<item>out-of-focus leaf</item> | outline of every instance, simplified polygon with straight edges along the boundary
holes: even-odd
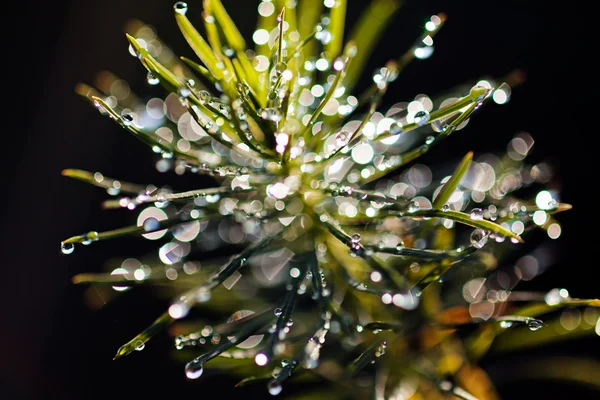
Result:
[[[176,12],[175,15],[177,23],[184,37],[190,46],[215,78],[217,80],[223,79],[223,70],[217,66],[218,62],[211,48],[204,38],[203,38],[185,15]]]
[[[369,3],[369,4],[352,31],[349,39],[355,41],[358,51],[355,60],[349,68],[343,83],[347,92],[351,91],[357,81],[375,46],[379,41],[379,37],[382,35],[385,28],[391,21],[392,17],[401,6],[401,1],[397,0],[375,0]]]
[[[159,317],[147,328],[128,342],[119,348],[113,359],[114,360],[121,358],[131,353],[137,349],[143,348],[146,342],[159,332],[166,328],[169,325],[175,320],[166,312]]]
[[[220,0],[204,0],[204,10],[209,11],[213,14],[223,33],[225,38],[232,49],[243,52],[246,48],[246,44],[244,38],[231,18]]]
[[[347,0],[337,0],[330,12],[330,22],[328,26],[328,29],[332,36],[332,39],[324,46],[324,50],[329,61],[331,61],[340,54],[343,44],[346,13]]]
[[[459,184],[462,179],[466,174],[469,168],[473,156],[473,152],[468,152],[465,156],[461,161],[455,170],[450,179],[446,182],[441,190],[438,195],[433,202],[433,209],[441,209],[443,205],[447,203],[451,196],[457,188]]]
[[[115,189],[117,186],[120,192],[137,195],[142,192],[145,191],[147,186],[122,181],[107,177],[98,172],[94,173],[77,169],[66,169],[62,171],[62,175],[68,177],[79,180],[92,185],[106,189]]]
[[[519,242],[523,242],[522,238],[511,231],[491,221],[483,219],[480,220],[476,219],[472,219],[470,215],[463,212],[451,210],[445,211],[437,209],[430,209],[426,210],[421,210],[413,212],[402,212],[397,215],[408,217],[442,218],[448,219],[476,228],[478,228],[514,239]],[[390,214],[394,214],[394,212],[390,212]]]

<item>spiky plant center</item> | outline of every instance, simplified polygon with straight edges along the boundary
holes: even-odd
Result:
[[[62,252],[70,255],[75,246],[130,234],[158,240],[168,234],[169,241],[160,248],[154,269],[140,263],[134,272],[118,268],[111,274],[79,274],[73,281],[112,284],[114,289],[155,280],[178,285],[174,264],[182,262],[184,274],[196,275],[193,285],[176,292],[167,310],[147,328],[117,350],[116,359],[142,349],[151,337],[215,296],[237,297],[234,287],[248,261],[288,250],[275,268],[287,282],[284,299],[266,307],[260,296],[240,297],[246,309],[237,311],[235,324],[196,331],[175,337],[177,350],[209,343],[214,347],[186,363],[186,377],[196,379],[202,375],[204,364],[220,355],[252,359],[255,367],[272,366],[276,359],[287,356],[268,378],[268,391],[275,396],[296,367],[318,369],[320,353],[326,335],[341,338],[343,352],[361,352],[350,364],[325,367],[319,373],[331,380],[353,383],[358,373],[373,364],[378,388],[367,396],[384,397],[387,375],[397,396],[405,379],[420,379],[443,393],[464,394],[447,379],[492,343],[495,321],[504,329],[521,324],[535,331],[543,325],[533,310],[516,311],[515,315],[487,314],[504,291],[490,290],[483,302],[485,278],[470,279],[477,269],[494,270],[498,255],[486,247],[520,242],[527,223],[544,227],[553,238],[559,225],[546,219],[571,206],[557,203],[548,191],[533,204],[508,196],[525,184],[521,162],[533,143],[528,134],[518,138],[517,157],[496,168],[483,163],[471,172],[487,185],[459,186],[470,169],[473,153],[465,155],[452,175],[441,181],[412,182],[409,173],[385,179],[463,126],[488,96],[505,103],[510,90],[506,83],[495,89],[489,81],[457,90],[457,97],[433,100],[424,95],[384,112],[377,112],[388,86],[413,58],[426,59],[433,51],[433,37],[446,20],[443,14],[430,16],[422,35],[405,54],[375,71],[369,88],[355,97],[351,94],[380,32],[400,3],[394,0],[373,0],[350,40],[343,46],[346,0],[264,1],[259,5],[259,26],[253,36],[256,48],[247,51],[246,43],[219,0],[203,0],[207,41],[187,19],[187,3],[174,4],[176,22],[201,63],[172,57],[147,26],[128,36],[130,51],[145,66],[149,85],[161,85],[170,93],[161,106],[167,104],[181,111],[144,126],[147,105],[135,106],[82,84],[76,90],[105,114],[164,157],[159,162],[175,167],[175,173],[190,172],[215,176],[215,187],[172,193],[172,189],[134,184],[79,170],[65,170],[62,174],[86,181],[123,197],[103,203],[106,208],[142,208],[136,225],[74,236],[62,242]],[[473,269],[467,283],[451,282],[471,305],[454,311],[437,287],[445,273],[458,263]],[[202,260],[203,268],[186,269],[191,242],[200,247],[212,239],[215,249],[226,242],[244,247],[228,259]],[[317,319],[300,315],[294,327],[303,324],[309,337],[287,338],[296,304],[310,289]],[[462,325],[482,324],[482,329],[463,342],[454,332]],[[231,350],[257,333],[266,339],[243,352]],[[546,300],[549,305],[574,304],[567,291]],[[170,259],[166,254],[184,246],[188,251]],[[266,276],[249,285],[272,287]],[[475,228],[458,235],[455,224]],[[463,212],[471,200],[479,204],[469,212]],[[239,241],[225,240],[234,229]],[[193,235],[186,235],[186,226],[193,226]],[[598,306],[597,300],[577,303]],[[391,357],[383,357],[389,344]],[[274,3],[283,8],[277,16]],[[363,384],[346,387],[365,389]]]

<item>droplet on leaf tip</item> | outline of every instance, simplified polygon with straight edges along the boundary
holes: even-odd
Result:
[[[67,255],[73,253],[75,247],[73,243],[61,243],[61,249],[62,253]]]
[[[186,14],[188,10],[188,4],[182,1],[179,1],[175,3],[173,7],[176,13],[183,15],[185,15]]]

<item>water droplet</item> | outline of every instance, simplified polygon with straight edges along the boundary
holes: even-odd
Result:
[[[275,71],[279,74],[283,73],[283,71],[285,71],[287,67],[287,64],[284,62],[277,62],[275,65]]]
[[[203,364],[194,360],[187,364],[185,368],[185,373],[187,378],[190,379],[197,379],[202,375],[203,371]]]
[[[142,59],[141,58],[141,54],[138,54],[138,53],[135,48],[131,43],[128,48],[130,54],[134,57]],[[95,104],[97,107],[96,101]]]
[[[91,231],[86,234],[84,239],[81,243],[84,245],[88,245],[92,243],[93,242],[98,240],[98,233],[94,231]]]
[[[147,232],[151,232],[156,231],[160,227],[160,223],[157,219],[153,217],[148,217],[143,223],[144,230]]]
[[[505,329],[509,328],[513,326],[513,322],[511,321],[501,321],[500,323],[500,327],[505,328]]]
[[[387,346],[387,342],[384,341],[379,345],[375,354],[376,357],[380,357],[385,354]]]
[[[74,252],[75,247],[73,243],[61,243],[61,250],[63,254],[70,254]]]
[[[152,85],[156,85],[160,83],[160,80],[150,72],[148,72],[147,75],[147,80],[148,84]]]
[[[530,331],[536,331],[542,328],[543,326],[543,321],[535,319],[530,319],[526,321],[526,322]]]
[[[275,316],[279,317],[282,313],[282,309],[280,308],[275,308],[274,313]]]
[[[445,119],[442,119],[432,122],[431,126],[434,131],[439,133],[443,132],[447,130],[449,126],[450,125],[445,122],[446,121]]]
[[[505,236],[500,234],[496,234],[494,238],[497,243],[501,243],[505,241],[506,237]]]
[[[430,115],[428,111],[422,110],[423,111],[419,111],[415,114],[414,119],[415,123],[419,126],[423,126],[429,121],[430,117]]]
[[[391,124],[389,130],[390,134],[395,135],[399,134],[403,132],[403,128],[401,123],[395,122]]]
[[[428,145],[432,144],[435,140],[435,137],[431,135],[429,136],[427,136],[425,142]]]
[[[134,120],[133,116],[130,114],[123,114],[121,118],[123,123],[126,126],[130,126],[132,123],[133,125]]]
[[[211,98],[211,96],[209,92],[205,90],[200,90],[202,91],[198,92],[198,97],[201,104],[204,104],[208,102]]]
[[[292,319],[289,319],[286,324],[286,326],[293,326],[294,323]]]
[[[352,243],[355,244],[359,243],[361,239],[361,235],[357,233],[356,233],[352,235],[351,240]]]
[[[403,241],[399,241],[399,242],[396,246],[396,250],[399,252],[403,250],[404,246],[404,242]]]
[[[475,221],[482,220],[483,220],[483,215],[484,217],[483,210],[480,208],[473,208],[470,214],[470,219]]]
[[[268,391],[271,395],[275,396],[281,393],[282,389],[282,385],[278,382],[277,381],[273,381],[268,384]]]
[[[283,117],[282,113],[278,109],[272,108],[264,108],[259,111],[260,117],[266,120],[270,120],[275,122],[279,122],[282,118]]]
[[[410,213],[416,212],[420,210],[420,205],[418,201],[411,201],[408,206],[408,212],[412,212]]]
[[[489,89],[486,88],[482,86],[475,86],[471,88],[469,96],[474,102],[478,102],[482,101],[486,94],[488,93]]]
[[[182,1],[179,1],[175,3],[173,7],[176,13],[183,15],[184,15],[187,13],[188,7],[187,3],[186,3]]]
[[[191,91],[189,87],[185,86],[181,86],[179,89],[179,95],[184,99],[190,96],[191,95]]]
[[[342,130],[338,132],[337,132],[335,138],[336,136],[336,144],[341,147],[342,146],[346,145],[349,138],[349,133],[346,131]]]
[[[450,211],[450,205],[448,204],[444,204],[441,209],[443,212],[447,212]]]
[[[142,351],[145,347],[145,343],[140,340],[141,341],[137,341],[136,344],[135,350],[138,351]]]
[[[488,232],[482,229],[475,229],[471,234],[470,239],[471,245],[477,249],[481,249],[487,243],[488,239]]]
[[[184,343],[183,345],[184,339],[184,337],[180,335],[175,338],[175,346],[177,350],[180,350],[184,348]]]

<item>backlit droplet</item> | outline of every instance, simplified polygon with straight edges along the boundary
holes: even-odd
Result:
[[[271,395],[275,396],[281,393],[282,389],[282,385],[278,382],[274,381],[268,384],[268,390]]]
[[[184,303],[175,303],[170,306],[168,310],[169,315],[173,318],[176,319],[182,318],[186,316],[187,315],[189,311],[189,307]]]
[[[430,115],[428,111],[422,110],[423,111],[419,111],[415,114],[414,119],[415,123],[419,126],[423,126],[429,121],[430,117]]]
[[[482,220],[483,218],[483,210],[480,208],[473,208],[470,214],[470,219],[475,221]]]
[[[501,243],[505,241],[506,237],[505,236],[500,234],[496,234],[494,237],[494,238],[497,243]]]
[[[390,126],[389,130],[390,134],[395,135],[399,134],[403,132],[402,124],[397,122],[393,122]]]
[[[198,97],[201,104],[205,104],[207,102],[211,99],[211,96],[209,92],[205,90],[200,90],[202,91],[198,92]]]
[[[343,130],[336,133],[336,143],[338,146],[342,146],[346,145],[349,137],[349,133]]]
[[[513,322],[511,321],[501,321],[500,324],[501,327],[506,329],[511,327],[513,326]]]
[[[150,72],[148,72],[147,75],[147,80],[148,84],[152,85],[156,85],[159,84],[160,80]]]
[[[449,126],[445,121],[444,119],[440,119],[433,122],[432,122],[431,126],[434,131],[439,133],[443,132],[447,130]]]
[[[184,343],[183,345],[184,339],[184,337],[180,335],[175,338],[175,346],[177,350],[180,350],[184,348]]]
[[[281,112],[277,109],[273,108],[264,108],[259,111],[261,118],[272,121],[277,122],[281,120],[283,116]]]
[[[98,240],[98,233],[96,232],[89,232],[84,236],[84,240],[81,243],[84,245],[88,245],[92,243],[94,241]]]
[[[130,114],[125,114],[121,116],[123,123],[126,126],[130,126],[134,121],[134,119],[132,115]]]
[[[61,243],[61,250],[63,254],[70,254],[74,252],[75,247],[73,243]]]
[[[443,212],[447,212],[450,211],[450,205],[446,204],[444,204],[441,209]]]
[[[540,320],[535,319],[531,319],[526,322],[530,331],[536,331],[542,328],[543,326],[543,322]]]
[[[415,201],[411,201],[409,204],[408,209],[408,211],[412,213],[420,210],[420,206],[419,202]]]
[[[282,314],[282,309],[280,308],[276,308],[274,311],[274,315],[278,317]]]
[[[182,98],[186,98],[190,96],[191,95],[191,91],[189,87],[185,86],[181,86],[179,90],[179,93]]]
[[[470,93],[470,97],[472,101],[478,102],[482,101],[487,93],[490,90],[482,86],[475,86],[471,88]]]
[[[185,370],[186,377],[189,379],[197,379],[202,375],[203,371],[203,364],[199,362],[192,361],[186,365]]]
[[[182,1],[179,1],[175,3],[173,7],[174,7],[175,12],[179,14],[184,15],[187,13],[188,7],[187,3],[186,3]]]
[[[471,245],[477,249],[481,249],[487,243],[488,239],[488,232],[482,229],[475,229],[471,234],[470,239]]]
[[[135,350],[138,351],[142,351],[145,347],[145,343],[140,340],[141,341],[136,342],[136,345]]]
[[[361,235],[357,233],[356,233],[352,235],[351,240],[353,244],[359,243],[361,239]]]
[[[160,223],[157,219],[153,217],[148,217],[143,223],[143,227],[146,232],[151,232],[156,231],[160,227]]]
[[[399,241],[397,245],[396,244],[396,249],[398,252],[402,251],[404,247],[404,243],[403,241]]]
[[[287,64],[284,62],[277,62],[275,65],[275,69],[277,73],[283,73],[283,71],[285,71],[287,67]]]

